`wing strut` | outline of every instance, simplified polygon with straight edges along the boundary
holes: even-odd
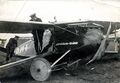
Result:
[[[61,60],[64,56],[68,54],[71,50],[66,51],[60,58],[58,58],[51,66],[51,68]]]

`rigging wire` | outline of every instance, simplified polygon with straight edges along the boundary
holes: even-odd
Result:
[[[28,0],[24,0],[24,2],[20,10],[17,14],[15,18],[15,22],[17,18],[18,17],[25,6],[25,5],[27,1]]]

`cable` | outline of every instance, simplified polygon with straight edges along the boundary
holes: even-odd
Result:
[[[24,2],[21,9],[20,10],[17,14],[15,18],[15,22],[17,18],[23,9],[27,1],[28,0],[24,0]]]

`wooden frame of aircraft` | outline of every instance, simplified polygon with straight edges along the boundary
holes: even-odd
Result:
[[[96,55],[91,57],[93,57],[87,64],[91,63],[92,62],[96,59],[99,59],[104,54],[106,45],[106,41],[108,40],[111,29],[111,24],[110,24],[105,38],[101,37],[104,35],[101,35],[101,31],[104,27],[100,25],[97,25],[93,24],[88,26],[87,23],[83,22],[79,22],[61,23],[56,23],[52,24],[48,23],[32,22],[26,22],[4,21],[0,21],[0,32],[3,33],[3,32],[8,33],[23,33],[32,32],[33,34],[34,39],[34,43],[38,42],[37,43],[35,47],[39,51],[35,51],[37,52],[37,55],[33,55],[23,59],[0,66],[0,70],[8,68],[25,63],[29,61],[31,62],[30,67],[30,71],[31,75],[35,80],[40,81],[44,81],[48,79],[50,75],[51,71],[59,70],[60,69],[65,67],[69,67],[78,63],[81,59],[85,58],[89,55],[91,54],[95,54]],[[95,41],[94,38],[92,40],[88,41],[92,36],[89,35],[92,33],[94,33],[94,31],[98,31],[97,32],[98,36],[97,39],[99,38],[99,42],[98,40],[95,44],[94,41],[96,42],[96,38]],[[22,55],[23,57],[27,55]],[[91,34],[94,35],[97,33],[95,32],[95,34]],[[88,32],[91,31],[91,33]],[[90,29],[89,31],[87,30]],[[91,43],[89,42],[92,41]],[[88,36],[88,40],[87,38]]]

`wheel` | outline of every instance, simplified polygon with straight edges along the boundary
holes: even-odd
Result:
[[[38,58],[34,59],[30,67],[30,71],[31,75],[35,80],[40,81],[44,81],[48,79],[51,73],[51,69],[50,64],[46,59],[42,58]]]

